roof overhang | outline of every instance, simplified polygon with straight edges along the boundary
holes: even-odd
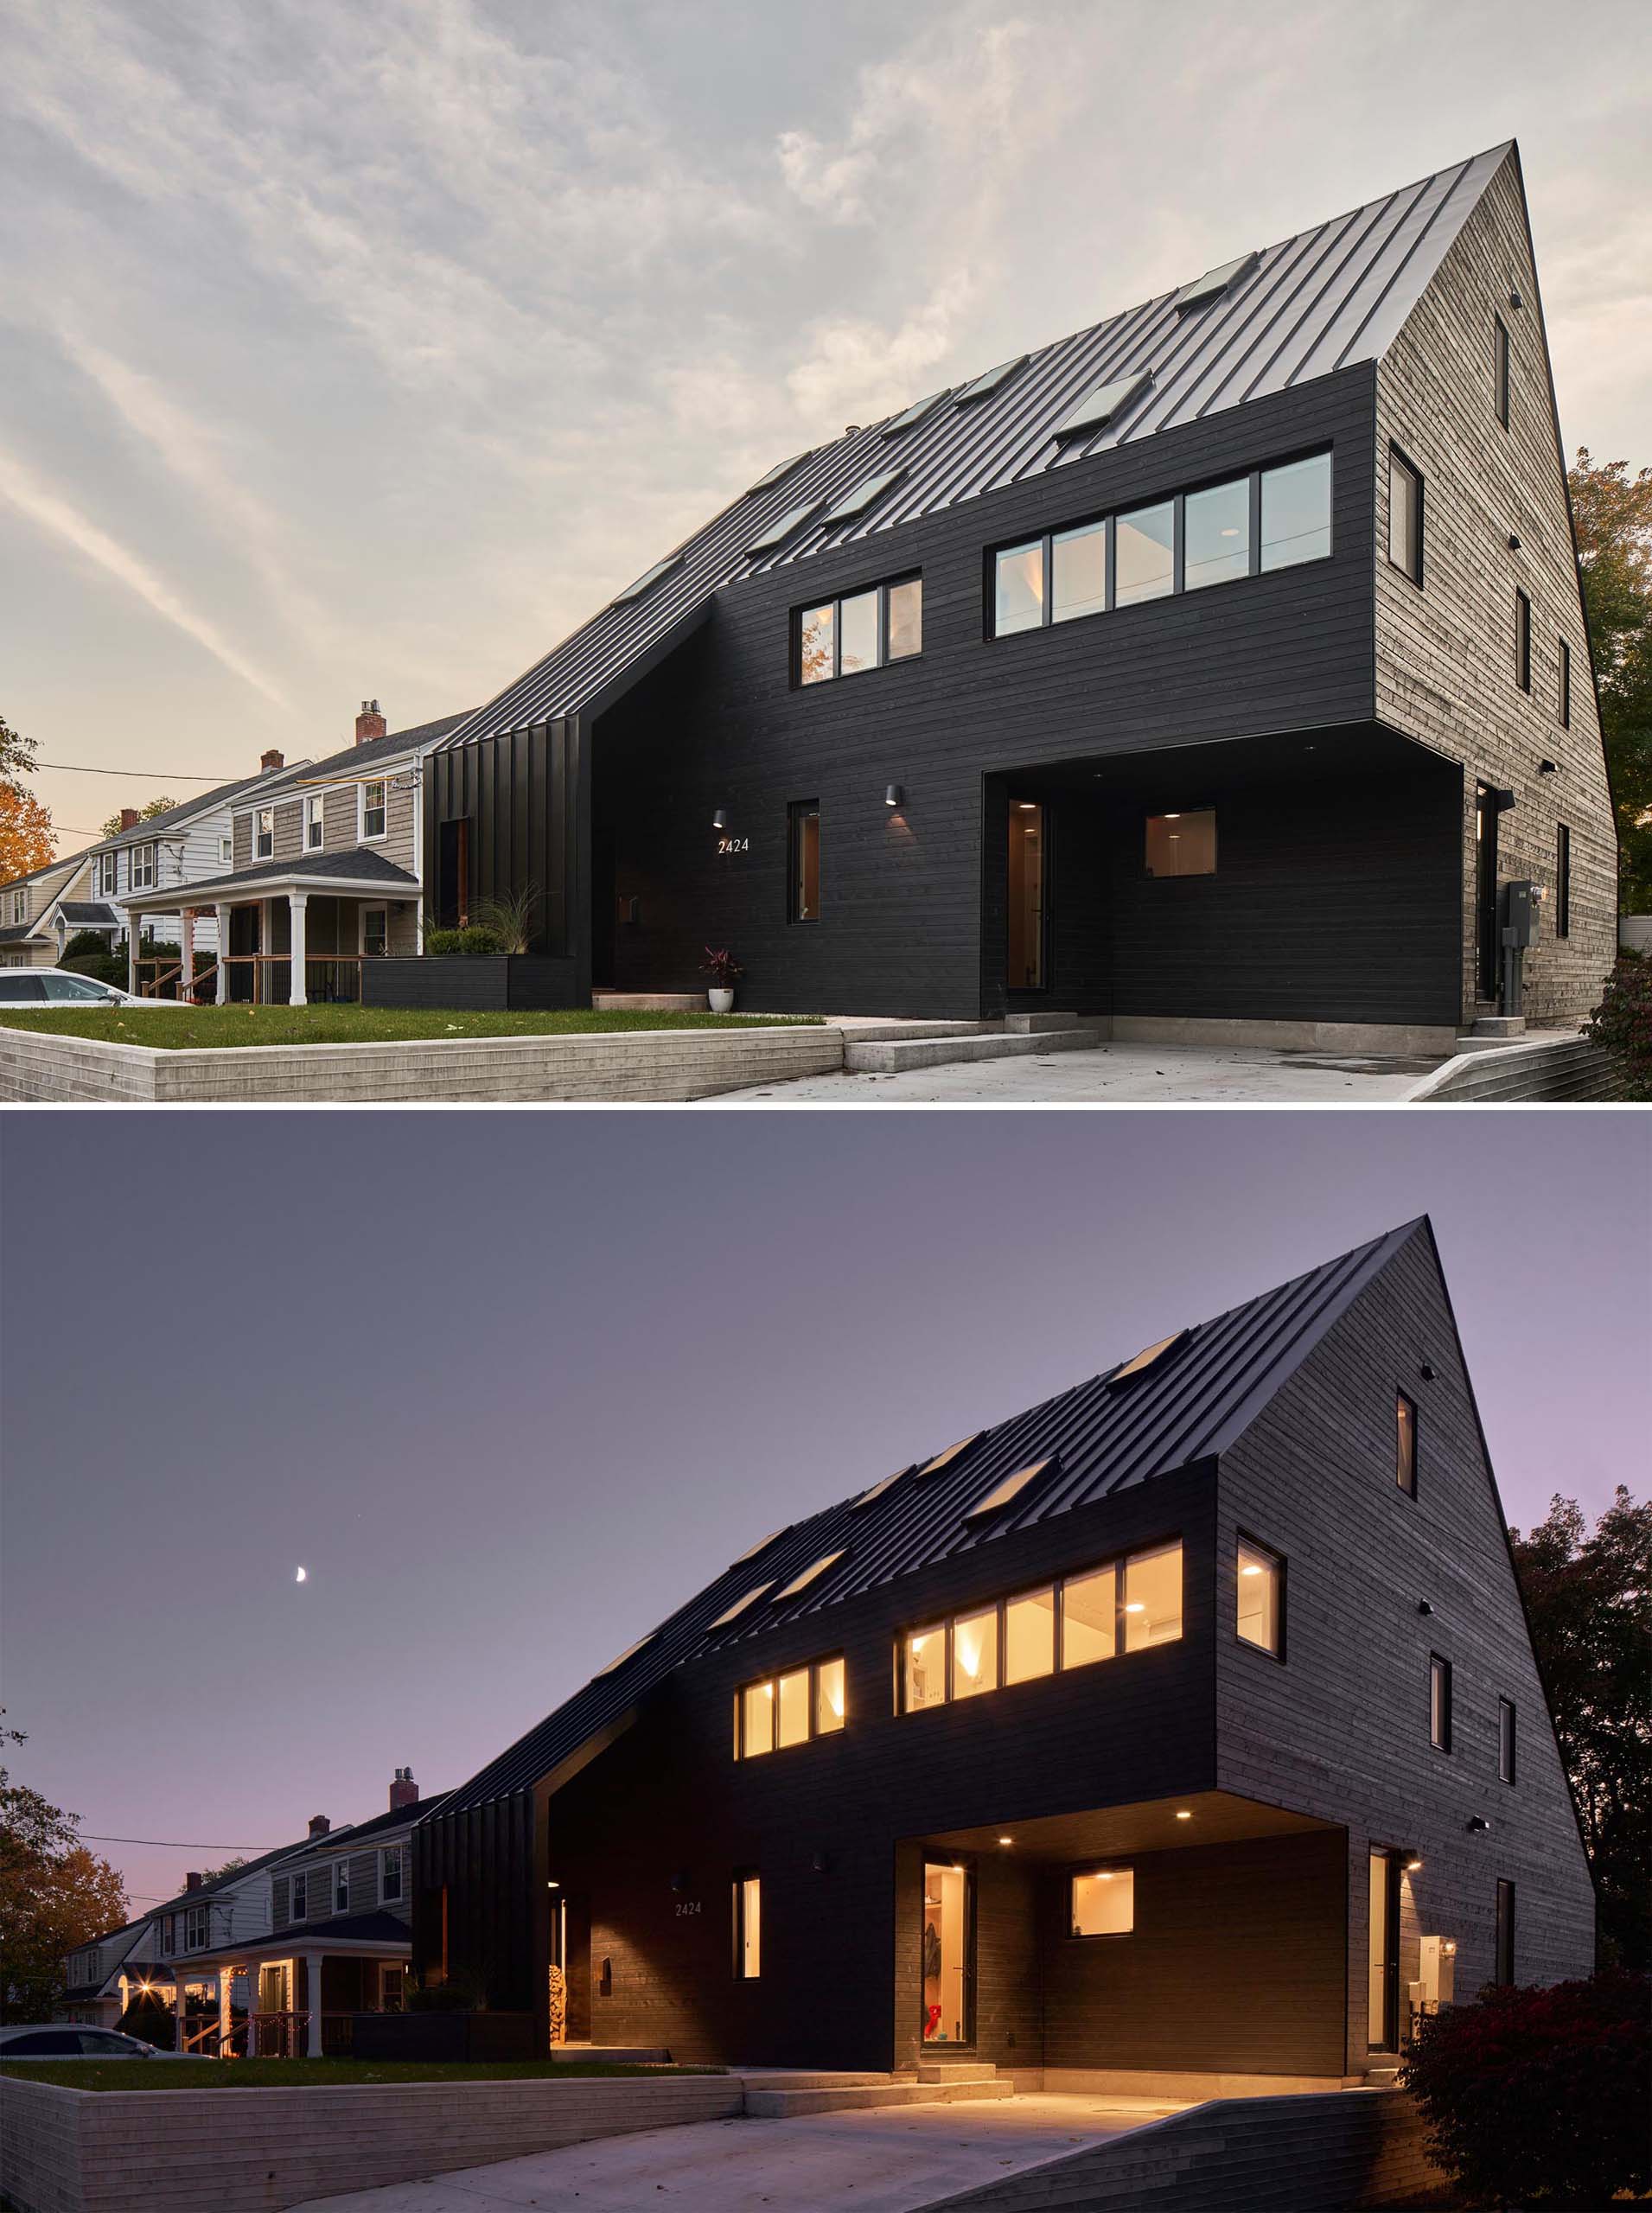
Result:
[[[403,1940],[330,1937],[318,1932],[309,1936],[301,1929],[237,1943],[233,1943],[151,1964],[144,1978],[150,1982],[174,1981],[181,1971],[186,1979],[192,1974],[316,1955],[381,1959],[411,1958],[411,1929]]]
[[[220,905],[251,905],[267,896],[284,896],[295,891],[322,896],[344,896],[386,902],[409,902],[421,896],[422,885],[411,877],[404,881],[311,875],[295,871],[237,883],[230,878],[219,887],[211,879],[122,897],[121,904],[130,911],[144,914],[181,913],[185,908],[200,910]]]

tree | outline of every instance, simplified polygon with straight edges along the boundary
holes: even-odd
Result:
[[[137,811],[138,823],[148,821],[175,807],[179,802],[169,796],[163,796],[149,802]],[[118,836],[123,828],[121,813],[118,810],[101,825],[99,837],[105,839]]]
[[[48,2020],[63,1986],[62,1966],[67,1954],[129,1919],[129,1902],[118,1871],[79,1842],[78,1815],[68,1814],[26,1786],[12,1783],[8,1770],[0,1766],[0,2018],[9,2021]],[[22,1732],[0,1727],[0,1742],[23,1743]]]
[[[201,1870],[201,1881],[203,1886],[213,1884],[246,1866],[247,1862],[244,1855],[239,1855],[227,1860],[216,1867]]]
[[[49,813],[33,795],[20,786],[0,780],[0,882],[23,876],[47,865],[55,856],[55,838]]]
[[[1643,468],[1632,478],[1623,460],[1597,465],[1586,448],[1579,448],[1569,480],[1578,535],[1580,571],[1593,650],[1604,742],[1617,813],[1620,858],[1620,903],[1624,912],[1652,911],[1652,468]]]
[[[1554,1496],[1547,1519],[1523,1537],[1517,1528],[1509,1532],[1538,1658],[1549,1693],[1561,1752],[1572,1787],[1598,1896],[1598,1948],[1601,1964],[1643,1970],[1652,1962],[1652,1680],[1647,1666],[1648,1637],[1652,1627],[1652,1503],[1638,1504],[1621,1485],[1591,1535],[1578,1502]]]
[[[23,777],[35,774],[36,767],[36,742],[18,733],[0,715],[0,782],[15,785]]]

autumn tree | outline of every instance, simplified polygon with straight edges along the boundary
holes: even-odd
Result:
[[[65,1813],[38,1793],[12,1781],[7,1770],[0,1766],[0,2020],[25,2021],[48,2020],[62,1987],[65,1955],[130,1917],[127,1895],[118,1871],[79,1841],[79,1816]],[[22,1732],[0,1728],[0,1742],[23,1743]]]
[[[25,788],[23,780],[35,771],[36,743],[20,735],[0,716],[0,882],[27,874],[47,864],[54,856],[54,840],[48,811]]]
[[[175,807],[179,802],[169,796],[163,796],[152,800],[136,811],[138,823],[150,820]],[[123,827],[121,813],[118,810],[100,826],[100,839],[110,839],[118,835]]]
[[[1591,1534],[1578,1502],[1554,1496],[1547,1519],[1527,1534],[1509,1532],[1539,1662],[1548,1691],[1562,1757],[1571,1780],[1598,1891],[1600,1963],[1644,1971],[1652,1962],[1652,1676],[1649,1669],[1649,1639],[1652,1635],[1652,1503],[1638,1504],[1622,1485]]]
[[[1587,448],[1580,448],[1569,476],[1579,545],[1579,556],[1598,688],[1603,731],[1617,813],[1620,859],[1620,903],[1624,912],[1652,912],[1652,467],[1630,475],[1625,461],[1596,464]]]

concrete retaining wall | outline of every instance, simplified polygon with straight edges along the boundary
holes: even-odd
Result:
[[[754,1027],[692,1029],[560,1036],[171,1051],[0,1028],[0,1101],[123,1103],[402,1103],[686,1100],[768,1082],[839,1071],[843,1062],[843,1033],[830,1026]]]
[[[744,2087],[737,2076],[519,2080],[99,2093],[0,2078],[1,2186],[21,2213],[271,2213],[317,2197],[503,2160],[596,2138],[740,2114]]]

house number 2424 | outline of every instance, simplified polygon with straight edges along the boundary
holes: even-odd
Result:
[[[718,847],[718,854],[729,854],[749,851],[749,837],[724,836],[719,839]]]
[[[702,1912],[702,1903],[697,1899],[692,1901],[680,1901],[676,1904],[675,1913],[677,1917],[686,1917],[698,1916]]]

